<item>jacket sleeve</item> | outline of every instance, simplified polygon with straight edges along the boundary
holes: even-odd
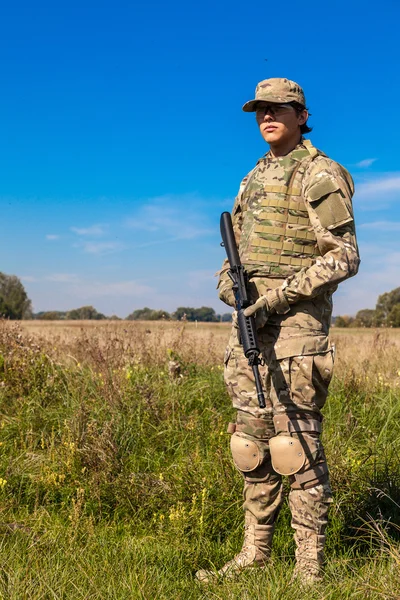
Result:
[[[318,157],[309,167],[303,181],[303,195],[320,254],[313,265],[288,278],[278,289],[267,291],[266,297],[269,308],[283,315],[290,310],[290,305],[303,300],[313,298],[357,273],[360,261],[356,238],[355,227],[351,200],[354,192],[354,185],[350,174],[340,165],[325,157]]]
[[[234,205],[232,211],[232,222],[237,248],[239,246],[241,235],[244,209],[243,204],[243,193],[250,176],[253,171],[251,171],[242,181],[239,188],[238,194],[235,199]],[[227,257],[223,262],[221,270],[215,274],[219,277],[217,286],[219,298],[225,303],[230,306],[235,307],[235,299],[232,290],[232,282],[228,275],[229,265]]]

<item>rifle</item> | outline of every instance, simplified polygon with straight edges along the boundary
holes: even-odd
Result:
[[[259,368],[261,361],[259,357],[260,353],[258,346],[255,320],[254,316],[246,317],[243,310],[251,304],[247,291],[248,277],[246,272],[240,261],[233,230],[231,216],[229,212],[224,212],[221,214],[220,225],[221,235],[223,240],[221,244],[225,249],[230,267],[228,274],[233,284],[232,288],[235,296],[235,307],[237,311],[240,340],[245,356],[248,360],[248,363],[252,368],[255,380],[258,402],[260,408],[266,408],[265,398],[263,393]]]

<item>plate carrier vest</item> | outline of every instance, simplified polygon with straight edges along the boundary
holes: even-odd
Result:
[[[311,145],[310,140],[303,140],[289,155],[274,158],[266,156],[259,160],[244,189],[242,199],[243,218],[239,248],[240,258],[249,275],[285,277],[312,265],[320,254],[317,246],[316,239],[302,195],[304,172],[317,155],[326,156]]]

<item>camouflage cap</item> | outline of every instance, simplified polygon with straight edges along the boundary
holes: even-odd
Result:
[[[261,101],[275,103],[297,102],[306,107],[306,102],[303,90],[296,82],[283,78],[271,78],[262,81],[256,86],[255,99],[245,103],[243,107],[243,111],[248,112],[255,112],[257,103]]]

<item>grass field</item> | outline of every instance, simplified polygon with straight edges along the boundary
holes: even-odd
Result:
[[[112,322],[108,323],[34,322],[15,324],[0,322],[0,485],[1,507],[0,599],[19,599],[258,599],[295,600],[306,595],[312,599],[400,599],[400,463],[400,333],[395,330],[335,330],[332,335],[337,347],[336,371],[326,409],[324,438],[335,496],[328,533],[326,574],[324,582],[305,592],[290,582],[294,551],[287,505],[280,515],[270,569],[245,574],[238,580],[201,588],[192,577],[197,569],[221,565],[240,548],[242,535],[241,478],[231,464],[226,424],[234,416],[223,384],[221,364],[230,325],[213,324]],[[172,358],[181,364],[182,376],[175,380],[169,377],[168,360]]]

